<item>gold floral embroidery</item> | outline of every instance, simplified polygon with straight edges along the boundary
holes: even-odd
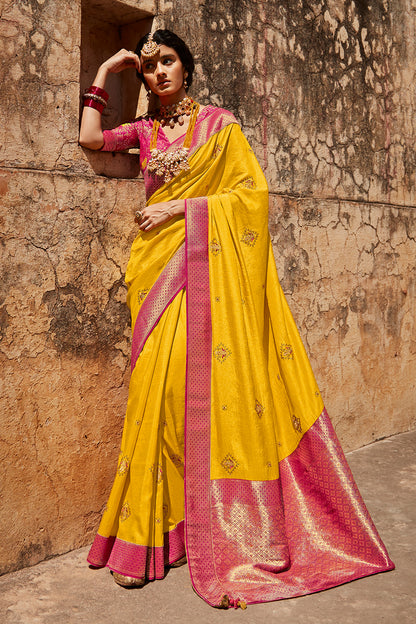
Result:
[[[142,289],[138,291],[138,301],[141,305],[149,291],[149,289]]]
[[[231,350],[226,347],[223,343],[219,343],[213,352],[214,357],[221,363],[222,363],[232,354]]]
[[[155,522],[156,524],[160,524],[161,523],[161,519],[157,517],[156,519],[155,517]]]
[[[229,453],[228,453],[221,462],[222,467],[230,474],[236,469],[239,465],[236,459]]]
[[[217,144],[214,149],[213,154],[213,158],[215,158],[220,154],[223,149],[223,146],[219,144]]]
[[[155,464],[151,466],[149,470],[151,472],[156,475],[156,479],[157,483],[160,483],[162,481],[163,477],[163,470],[161,464]]]
[[[256,399],[255,404],[255,410],[259,418],[261,418],[265,410],[264,406]]]
[[[216,297],[215,298],[215,302],[220,302],[221,300],[222,299],[218,296]]]
[[[225,411],[229,408],[228,407],[226,404],[223,404],[221,407],[222,410]]]
[[[266,467],[269,468],[273,467],[272,466],[272,464],[270,461],[266,463]]]
[[[315,392],[315,396],[317,397],[320,396],[320,393],[317,389]]]
[[[255,245],[259,235],[256,231],[245,228],[243,234],[241,238],[241,242],[242,242],[248,246],[253,247]]]
[[[210,243],[210,245],[209,245],[211,253],[215,256],[217,256],[222,250],[222,248],[220,243],[215,237]]]
[[[128,519],[131,514],[131,510],[128,502],[125,502],[122,507],[120,513],[120,520],[123,522]]]
[[[256,188],[256,184],[253,178],[251,177],[247,177],[236,186],[241,187],[249,189],[254,189]]]
[[[171,459],[175,466],[182,466],[183,464],[183,459],[180,455],[176,454],[173,454],[169,455],[170,458]]]
[[[282,359],[294,359],[293,349],[291,345],[290,344],[282,343],[280,347],[280,355]]]
[[[137,419],[135,422],[135,425],[140,427],[142,423],[142,420],[141,419]]]
[[[294,415],[292,415],[292,424],[294,429],[300,433],[302,433],[302,429],[300,419]]]
[[[167,504],[165,503],[162,508],[163,510],[163,516],[166,518],[168,516],[169,508]]]
[[[130,463],[128,456],[124,455],[123,455],[120,460],[120,461],[117,472],[121,476],[125,475],[127,473]]]

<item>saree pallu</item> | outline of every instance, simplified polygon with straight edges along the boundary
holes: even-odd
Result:
[[[216,122],[190,153],[190,169],[155,191],[148,204],[179,198],[186,199],[185,219],[179,217],[148,233],[140,233],[134,243],[126,275],[133,326],[132,369],[128,407],[117,474],[103,518],[88,559],[93,566],[107,566],[121,574],[150,580],[164,577],[166,567],[186,554],[194,589],[209,605],[227,607],[281,599],[311,593],[394,567],[361,498],[325,410],[307,356],[278,280],[267,224],[268,196],[266,180],[238,125],[218,111]]]

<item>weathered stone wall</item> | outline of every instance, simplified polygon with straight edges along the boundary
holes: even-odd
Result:
[[[133,155],[92,154],[77,145],[80,89],[92,82],[96,64],[120,45],[129,48],[149,27],[151,14],[157,14],[156,23],[173,29],[189,42],[196,55],[197,68],[193,94],[204,103],[210,101],[229,108],[238,116],[267,176],[271,191],[271,231],[280,277],[309,352],[329,410],[345,448],[353,448],[414,426],[416,343],[415,320],[415,206],[414,89],[416,65],[414,0],[324,1],[319,2],[232,0],[145,1],[135,0],[0,0],[0,114],[0,175],[2,266],[0,289],[0,365],[2,369],[0,459],[2,465],[0,531],[9,537],[0,544],[0,573],[27,565],[91,541],[112,480],[127,396],[130,330],[122,278],[135,229],[132,215],[145,196],[137,172],[137,161]],[[132,76],[114,78],[109,85],[113,103],[103,120],[109,125],[129,114],[138,97]]]
[[[132,34],[128,25],[142,19],[144,26],[150,24],[146,16],[157,13],[153,2],[114,2],[106,0],[86,1],[83,13],[80,0],[1,0],[0,19],[0,110],[0,226],[2,251],[0,293],[1,432],[0,437],[1,485],[0,532],[8,537],[0,543],[0,573],[35,563],[50,555],[70,550],[91,540],[107,495],[116,461],[128,390],[130,331],[123,276],[135,231],[134,210],[145,201],[141,181],[127,179],[138,175],[137,155],[91,154],[78,146],[80,87],[90,84],[104,53],[98,43],[110,54],[122,45],[132,47],[141,25]],[[115,103],[121,82],[114,76],[108,85]],[[111,106],[104,117],[107,125],[118,120],[116,106]],[[97,176],[96,171],[114,175],[115,179]]]

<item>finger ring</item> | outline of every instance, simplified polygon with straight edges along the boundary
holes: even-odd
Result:
[[[136,221],[139,222],[143,220],[143,214],[141,210],[137,210],[135,213]]]

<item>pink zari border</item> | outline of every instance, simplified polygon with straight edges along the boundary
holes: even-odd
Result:
[[[164,534],[164,546],[158,547],[151,547],[133,544],[112,536],[105,538],[97,534],[90,550],[87,561],[94,567],[108,567],[115,572],[136,578],[145,578],[149,580],[160,579],[165,576],[165,567],[177,561],[184,556],[185,549],[184,542],[184,522],[180,522],[173,530]]]
[[[133,331],[131,361],[131,371],[133,371],[141,351],[148,337],[160,319],[163,313],[175,297],[185,286],[186,275],[185,262],[185,245],[183,244],[178,250],[167,264],[146,297],[138,313]]]
[[[186,229],[187,303],[187,359],[185,413],[185,506],[186,546],[188,562],[193,587],[200,596],[212,604],[219,604],[221,597],[221,590],[215,581],[213,553],[211,546],[211,535],[209,487],[210,481],[210,405],[211,383],[211,352],[212,334],[210,304],[208,244],[209,227],[208,210],[208,200],[204,198],[186,199],[185,212]],[[213,593],[219,598],[212,601]]]

